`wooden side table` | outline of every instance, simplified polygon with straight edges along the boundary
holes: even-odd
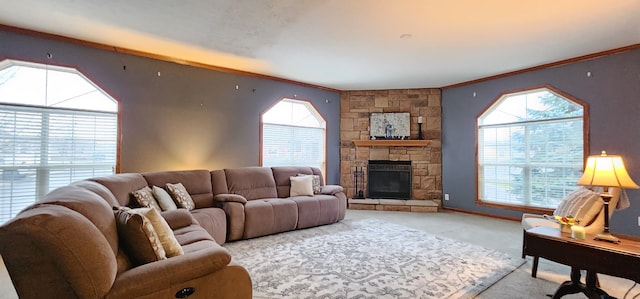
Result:
[[[563,264],[571,266],[571,280],[562,283],[552,298],[560,298],[565,295],[583,292],[588,298],[599,299],[608,294],[598,287],[596,281],[596,274],[600,273],[633,280],[640,283],[640,242],[621,238],[619,245],[606,242],[593,240],[595,235],[587,235],[585,240],[578,240],[572,239],[569,233],[562,233],[558,228],[542,227],[536,227],[525,232],[525,246],[524,251],[526,255],[537,256]],[[580,270],[586,270],[587,274],[585,284],[580,282]]]

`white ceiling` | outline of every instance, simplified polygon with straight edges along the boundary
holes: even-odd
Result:
[[[272,76],[340,90],[354,90],[441,87],[621,47],[640,43],[640,0],[396,0],[148,0],[0,0],[0,23],[7,25],[49,33],[226,68]]]

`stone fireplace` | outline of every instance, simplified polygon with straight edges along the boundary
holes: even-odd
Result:
[[[340,184],[344,187],[348,198],[350,198],[349,209],[360,209],[423,212],[436,212],[441,205],[442,194],[441,171],[441,106],[439,89],[404,89],[400,90],[346,91],[341,93],[341,179]],[[365,174],[369,172],[368,166],[369,160],[411,161],[411,192],[407,200],[366,198],[361,200],[352,199],[355,193],[354,174],[356,168],[364,170]],[[394,140],[387,143],[370,140],[370,130],[369,126],[370,116],[374,112],[379,113],[410,112],[410,140]],[[419,116],[423,117],[422,132],[425,140],[418,140],[418,126],[417,121]],[[364,186],[368,185],[368,176],[364,175]]]
[[[372,160],[368,160],[367,183],[367,198],[402,199],[411,199],[412,182],[412,176],[411,161]]]

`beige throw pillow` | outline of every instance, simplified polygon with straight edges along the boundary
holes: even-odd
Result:
[[[314,194],[320,194],[321,192],[320,178],[319,175],[308,175],[309,176],[313,177],[312,178],[312,186]],[[307,176],[307,175],[308,174],[298,174],[298,176]]]
[[[182,183],[170,184],[172,183],[167,183],[166,186],[168,191],[171,195],[176,203],[177,206],[188,210],[192,210],[195,208],[195,204],[186,189]]]
[[[290,189],[290,196],[314,196],[313,183],[313,177],[309,175],[304,176],[294,176],[290,177],[291,188]]]
[[[160,260],[166,259],[166,254],[159,238],[150,220],[142,214],[132,211],[132,209],[121,207],[123,208],[114,208],[114,213],[120,242],[125,252],[132,262],[136,266]]]
[[[161,210],[160,206],[159,206],[154,197],[153,192],[147,185],[143,188],[132,192],[132,196],[133,196],[137,204],[141,207],[150,207],[159,210]]]
[[[143,215],[149,219],[165,251],[167,257],[171,257],[183,255],[184,253],[182,248],[169,225],[156,209],[148,208],[141,208],[139,209],[133,209],[132,211],[139,213]]]
[[[177,207],[171,196],[169,195],[165,189],[155,186],[152,187],[153,194],[159,205],[162,210],[165,211],[173,210],[177,209]]]
[[[584,187],[580,187],[566,196],[560,203],[554,212],[554,216],[572,216],[579,221],[579,225],[584,226],[588,225],[598,214],[601,210],[603,206],[602,200],[600,198],[599,193],[595,192]]]

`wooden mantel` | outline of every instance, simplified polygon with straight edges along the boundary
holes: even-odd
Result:
[[[383,140],[377,139],[379,140],[353,140],[353,142],[356,146],[363,147],[379,147],[385,146],[414,147],[423,147],[429,144],[430,140]]]

